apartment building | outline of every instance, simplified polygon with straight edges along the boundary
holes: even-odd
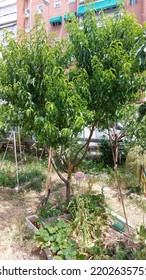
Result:
[[[15,37],[17,30],[22,29],[27,33],[29,33],[34,24],[36,12],[40,18],[43,18],[48,33],[55,32],[57,38],[65,37],[66,33],[65,24],[68,19],[68,13],[72,13],[76,15],[80,23],[83,16],[86,11],[86,6],[85,4],[86,0],[0,0],[0,42],[3,38],[3,34],[5,29],[9,32],[13,32]],[[134,13],[139,23],[143,23],[146,19],[146,0],[124,0],[125,7],[130,13]],[[122,0],[97,0],[87,5],[93,8],[98,17],[100,11],[104,9],[104,12],[112,15],[116,11],[118,4],[122,2]]]
[[[12,32],[16,37],[17,31],[17,1],[15,0],[0,0],[0,41],[3,41],[4,33],[5,29],[6,30],[9,32]]]

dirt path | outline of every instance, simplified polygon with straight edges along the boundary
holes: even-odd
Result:
[[[1,198],[0,207],[0,260],[5,259],[5,260],[18,259],[33,259],[33,260],[42,258],[36,245],[35,242],[31,236],[31,235],[25,224],[25,217],[30,214],[35,213],[37,207],[40,202],[40,193],[33,191],[23,192],[23,194],[13,194],[7,191],[1,191],[0,200]]]
[[[46,259],[46,256],[40,249],[37,242],[33,239],[32,234],[25,224],[25,219],[28,215],[35,214],[37,210],[41,203],[44,194],[44,190],[41,192],[29,189],[19,193],[12,193],[9,189],[1,188],[0,186],[0,260],[4,259],[5,260],[29,260]],[[53,190],[51,193],[50,198],[53,202],[56,196],[62,200],[65,193],[65,189],[63,184],[63,187],[60,180],[57,175],[54,174],[53,178],[53,182],[54,186]]]

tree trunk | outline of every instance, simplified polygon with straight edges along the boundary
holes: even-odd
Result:
[[[70,198],[70,192],[71,186],[70,185],[70,181],[67,181],[66,184],[66,201],[69,202]]]
[[[68,173],[66,185],[66,200],[69,201],[70,200],[71,186],[71,179],[72,173],[74,166],[71,162],[69,162],[68,167]]]

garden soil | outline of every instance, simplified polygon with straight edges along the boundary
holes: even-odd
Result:
[[[26,226],[25,222],[25,218],[29,215],[36,213],[38,208],[41,204],[43,196],[43,191],[39,192],[31,189],[18,193],[13,193],[8,189],[4,189],[0,188],[0,200],[1,198],[0,207],[0,260],[33,260],[46,259],[45,255],[40,249],[38,243],[34,240],[32,235],[29,230]],[[108,203],[111,209],[119,215],[123,216],[123,212],[121,203],[119,199],[117,189],[114,187],[97,180],[92,186],[92,190],[98,193],[102,191],[105,195]],[[142,223],[146,225],[146,212],[139,206],[131,200],[123,196],[127,215],[128,223],[135,228],[139,227]],[[65,197],[65,187],[58,178],[54,174],[53,183],[50,199],[55,201],[55,196],[59,197],[62,201]],[[83,189],[85,190],[86,181],[83,184]]]

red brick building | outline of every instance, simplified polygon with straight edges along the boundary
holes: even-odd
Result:
[[[130,13],[135,14],[136,17],[139,23],[141,23],[146,22],[146,0],[126,0],[126,2],[125,6],[126,10],[128,10]]]
[[[47,32],[55,32],[57,38],[60,38],[66,36],[66,31],[64,27],[67,17],[68,12],[73,13],[77,16],[79,21],[81,21],[82,17],[86,10],[86,7],[84,1],[86,2],[86,0],[0,0],[0,41],[2,40],[3,36],[4,29],[7,29],[8,31],[16,33],[19,28],[24,30],[29,33],[34,23],[35,18],[35,14],[38,13],[41,18],[43,18],[45,23]],[[146,19],[146,0],[124,0],[125,7],[130,13],[134,13],[139,23],[143,23]],[[89,6],[93,7],[98,17],[99,12],[103,9],[105,13],[113,14],[117,8],[119,4],[122,0],[95,0],[94,2],[89,4]]]

